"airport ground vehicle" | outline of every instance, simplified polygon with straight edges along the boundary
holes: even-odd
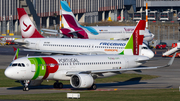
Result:
[[[156,11],[152,11],[148,12],[148,20],[151,21],[157,21],[158,19],[158,12]]]
[[[133,14],[133,19],[134,21],[145,20],[146,18],[145,12],[143,11],[144,12],[137,11],[137,12]]]
[[[173,16],[173,12],[168,11],[164,11],[160,13],[159,20],[162,21],[172,21]]]
[[[177,43],[172,43],[171,49],[172,48],[173,48],[177,47]]]
[[[160,49],[167,48],[167,43],[163,42],[160,42],[157,46],[156,44],[156,49]]]
[[[121,14],[119,14],[119,17],[118,15],[117,20],[121,20]],[[125,20],[125,17],[123,15],[123,20]]]

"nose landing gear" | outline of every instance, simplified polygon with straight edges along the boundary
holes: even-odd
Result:
[[[23,91],[29,91],[28,85],[30,81],[31,80],[24,80],[24,84]]]

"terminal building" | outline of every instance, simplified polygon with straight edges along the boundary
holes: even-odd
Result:
[[[134,21],[142,19],[145,19],[145,16],[146,0],[62,0],[63,1],[67,1],[70,5],[70,7],[75,15],[77,19],[80,23],[91,23],[108,20],[117,21]],[[7,35],[15,35],[13,34],[19,31],[19,26],[17,10],[16,8],[20,8],[18,7],[24,8],[38,29],[43,28],[48,28],[53,25],[59,24],[60,12],[60,2],[61,0],[0,0],[0,34],[4,36]],[[162,17],[161,21],[162,20],[178,20],[177,18],[180,11],[180,0],[147,0],[148,4],[149,18],[149,20],[160,20],[160,17]],[[168,18],[170,19],[166,19],[166,17]]]

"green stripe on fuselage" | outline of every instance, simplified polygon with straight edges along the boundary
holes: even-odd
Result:
[[[46,65],[45,61],[41,58],[29,58],[29,59],[32,65],[33,63],[35,66],[35,70],[36,70],[33,78],[31,79],[33,80],[37,79],[39,76],[45,77],[44,76],[46,72]]]

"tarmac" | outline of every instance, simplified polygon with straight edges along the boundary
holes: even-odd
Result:
[[[180,84],[180,69],[179,64],[180,58],[175,58],[174,63],[169,67],[162,68],[151,70],[142,70],[142,73],[137,73],[140,74],[156,75],[160,77],[154,79],[148,80],[141,80],[141,78],[133,78],[127,81],[123,82],[110,83],[96,84],[97,86],[97,90],[95,91],[113,91],[114,89],[121,90],[127,90],[146,89],[160,89],[175,88],[179,88]],[[70,86],[72,85],[64,85],[64,88],[62,89],[54,89],[53,86],[44,86],[30,87],[30,90],[28,91],[23,91],[22,88],[24,87],[0,87],[0,95],[6,95],[25,94],[32,94],[49,93],[68,92],[79,91],[83,91],[87,89],[74,89]],[[15,45],[10,45],[8,46],[0,46],[0,69],[6,69],[7,66],[11,63],[15,53],[12,47]],[[157,52],[154,58],[143,65],[144,66],[159,66],[166,65],[169,61],[172,58],[163,58],[161,57],[163,52],[167,50],[165,49],[161,50],[152,50]],[[32,56],[35,55],[44,55],[42,54],[37,54],[32,52],[28,52],[20,51],[19,56],[20,57],[26,56],[28,54]],[[131,71],[125,72],[127,73],[136,73],[138,72]],[[15,47],[21,48],[22,47],[16,46]]]

